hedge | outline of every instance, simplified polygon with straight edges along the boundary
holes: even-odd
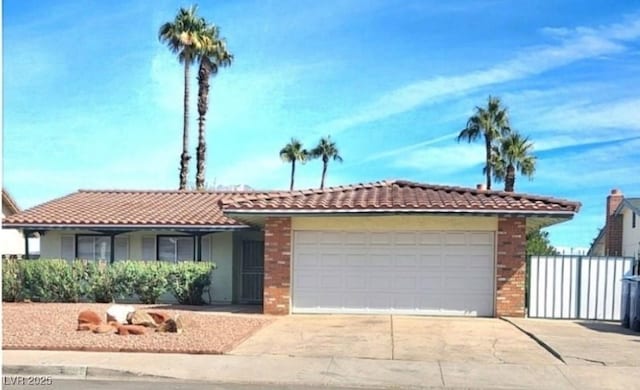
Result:
[[[77,302],[84,300],[99,302],[113,302],[117,299],[130,299],[137,297],[142,303],[155,304],[164,293],[171,293],[180,304],[200,305],[205,303],[201,296],[210,283],[211,272],[215,269],[215,264],[208,262],[182,262],[176,263],[137,261],[118,261],[112,264],[101,262],[78,260],[73,261],[41,259],[35,260],[26,260],[4,259],[2,263],[2,287],[3,301],[10,302],[28,300],[44,302]]]

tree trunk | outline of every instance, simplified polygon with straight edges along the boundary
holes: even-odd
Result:
[[[188,125],[189,109],[189,63],[188,59],[185,59],[184,70],[184,106],[183,129],[183,150],[181,155],[180,178],[179,189],[182,190],[186,189],[188,173],[188,166],[190,158],[188,151],[188,133],[189,129]]]
[[[292,160],[291,178],[290,183],[290,191],[293,191],[294,184],[295,168],[295,160]]]
[[[323,159],[323,167],[321,179],[320,189],[322,189],[324,188],[325,178],[327,170],[328,162]]]
[[[205,172],[206,142],[205,136],[206,128],[206,114],[208,110],[209,79],[211,71],[211,66],[208,60],[205,57],[200,63],[198,78],[199,85],[198,94],[198,111],[199,115],[198,120],[198,133],[197,160],[196,187],[199,190],[204,189],[205,183]]]
[[[491,176],[492,172],[491,157],[491,139],[485,135],[486,158],[486,189],[489,190],[491,189]]]
[[[515,169],[513,165],[509,164],[507,168],[506,176],[505,181],[505,191],[508,192],[514,192],[515,184]]]

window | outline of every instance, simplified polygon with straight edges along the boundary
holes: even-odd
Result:
[[[177,261],[194,260],[194,237],[188,236],[158,236],[157,249],[158,260],[175,262]]]
[[[106,235],[76,235],[76,259],[109,261],[111,257],[111,237]],[[125,260],[129,258],[129,242],[127,237],[114,237],[115,247],[114,260]]]
[[[76,258],[87,260],[109,260],[111,251],[110,244],[110,237],[106,236],[92,236],[78,235],[77,239]]]

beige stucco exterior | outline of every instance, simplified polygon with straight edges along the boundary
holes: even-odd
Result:
[[[25,243],[23,234],[18,229],[7,229],[3,227],[0,230],[0,250],[2,255],[9,256],[23,256],[25,251]],[[39,249],[39,238],[29,238],[29,249],[30,253],[38,253]],[[2,218],[12,214],[11,210],[4,204],[2,206]]]
[[[340,231],[425,231],[433,230],[444,231],[458,231],[462,230],[477,231],[496,231],[498,227],[498,218],[494,216],[481,217],[471,216],[430,216],[410,215],[404,216],[400,215],[390,216],[366,216],[360,217],[351,215],[347,218],[327,216],[297,217],[292,217],[292,230],[317,230]]]
[[[212,285],[211,294],[213,302],[228,303],[232,302],[233,285],[233,247],[232,232],[220,232],[203,236],[203,246],[208,245],[209,251],[203,249],[203,261],[212,261],[217,265],[212,277]],[[75,234],[96,234],[89,231],[75,230],[66,230],[62,231],[47,231],[41,239],[41,259],[55,259],[62,258],[62,237],[67,236],[73,238]],[[151,231],[138,231],[119,235],[116,237],[127,237],[129,242],[129,259],[134,260],[142,259],[142,237],[154,237],[158,235],[175,234],[171,232]]]
[[[636,215],[636,225],[634,229],[632,222],[634,211],[626,206],[622,212],[623,216],[622,243],[622,248],[623,256],[637,257],[640,250],[640,215]]]

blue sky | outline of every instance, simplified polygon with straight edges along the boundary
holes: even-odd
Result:
[[[279,160],[278,151],[294,135],[310,147],[327,133],[336,139],[345,163],[329,165],[328,186],[395,178],[472,187],[482,182],[483,144],[456,144],[455,137],[477,105],[483,105],[490,94],[501,97],[510,112],[512,126],[534,140],[538,163],[535,180],[517,179],[516,191],[561,197],[582,202],[582,210],[574,220],[549,228],[553,244],[565,248],[587,247],[604,220],[605,197],[612,188],[619,188],[628,196],[640,196],[640,7],[636,1],[538,1],[513,3],[509,1],[373,1],[369,0],[287,1],[200,1],[199,13],[220,28],[237,60],[212,80],[207,132],[208,150],[207,184],[247,184],[258,189],[287,188],[290,167]],[[177,188],[182,129],[182,67],[156,36],[161,23],[172,20],[178,8],[192,3],[172,1],[3,1],[3,184],[24,208],[84,188]],[[298,168],[297,187],[318,187],[322,165],[315,161]],[[190,183],[195,179],[196,105],[196,78],[192,82]]]

